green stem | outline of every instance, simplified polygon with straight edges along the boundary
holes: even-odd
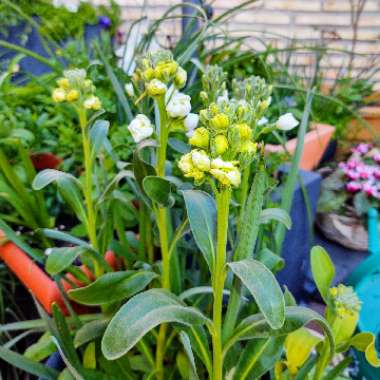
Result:
[[[218,193],[216,194],[217,212],[217,244],[215,266],[212,280],[213,284],[213,314],[214,332],[212,337],[213,351],[213,380],[223,380],[223,363],[222,340],[222,317],[223,295],[224,284],[226,275],[225,269],[226,259],[226,252],[228,225],[229,207],[231,193],[230,189],[223,189]]]
[[[171,286],[170,281],[170,267],[169,244],[168,221],[167,209],[156,205],[154,208],[158,227],[162,262],[162,288],[170,290]],[[167,146],[169,131],[168,117],[166,111],[164,95],[156,99],[156,110],[159,114],[159,142],[160,144],[157,151],[156,173],[160,177],[165,177],[165,169]],[[157,380],[163,380],[164,376],[164,367],[163,363],[164,359],[167,328],[167,323],[160,326],[157,340],[156,357],[156,362]]]
[[[244,208],[248,194],[249,187],[250,167],[250,165],[243,170],[240,197],[240,212],[238,222],[238,234],[240,231],[240,227],[241,227],[244,210]]]
[[[87,122],[87,116],[85,108],[79,108],[78,111],[80,126],[81,127],[83,151],[84,156],[85,178],[84,192],[85,200],[87,211],[87,229],[90,242],[94,250],[98,251],[98,244],[96,230],[96,214],[94,205],[92,197],[93,183],[92,179],[93,173],[93,161],[91,155],[91,150],[90,139],[88,131]],[[102,270],[98,262],[95,259],[94,264],[95,274],[97,277],[101,274]]]

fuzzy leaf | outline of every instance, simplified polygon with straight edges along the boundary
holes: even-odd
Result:
[[[263,314],[272,328],[277,329],[283,325],[285,318],[285,303],[282,291],[277,281],[272,273],[264,264],[252,259],[244,259],[246,260],[228,263],[228,265],[234,273],[248,289],[254,298],[260,310]]]
[[[115,272],[107,273],[99,277],[92,283],[84,287],[73,289],[68,292],[69,298],[80,304],[89,305],[100,305],[125,299],[134,295],[142,290],[157,276],[155,273],[147,271],[124,271],[120,272]]]
[[[86,251],[86,249],[77,245],[76,247],[68,247],[54,248],[50,248],[50,252],[47,259],[45,268],[48,273],[52,276],[62,272],[70,266],[75,260],[81,254]]]
[[[215,258],[215,246],[214,246],[216,230],[216,207],[214,199],[208,194],[202,191],[196,190],[183,190],[183,194],[186,206],[187,213],[189,220],[193,236],[207,263],[211,272],[213,271]]]
[[[210,321],[198,310],[187,306],[180,302],[176,296],[162,289],[152,289],[135,296],[124,305],[121,308],[112,319],[106,330],[102,340],[102,351],[105,357],[109,360],[115,360],[126,354],[144,335],[157,326],[163,323],[175,322],[188,326],[205,324]]]

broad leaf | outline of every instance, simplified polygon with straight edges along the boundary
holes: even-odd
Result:
[[[264,224],[268,223],[272,221],[276,221],[283,224],[287,229],[290,229],[292,225],[292,222],[290,217],[288,213],[284,210],[280,208],[269,208],[262,211],[260,215],[260,224]]]
[[[325,249],[320,246],[314,246],[311,251],[311,268],[314,280],[323,300],[327,303],[328,301],[328,291],[332,284],[335,274],[335,270],[334,265]]]
[[[271,271],[275,273],[279,271],[284,268],[285,263],[284,259],[267,248],[263,248],[258,254],[257,259],[259,261],[263,264]]]
[[[68,179],[74,182],[79,186],[80,186],[80,182],[73,176],[70,174],[60,171],[53,169],[46,169],[36,174],[38,175],[34,178],[32,186],[34,190],[40,190],[44,188],[50,184],[54,182],[58,182],[64,178]]]
[[[41,229],[44,234],[44,235],[52,239],[56,240],[61,241],[75,245],[76,245],[87,248],[87,249],[91,249],[91,247],[86,241],[82,240],[62,231],[60,231],[52,229]]]
[[[282,291],[277,281],[272,273],[264,264],[252,259],[246,259],[241,261],[228,263],[228,265],[234,273],[248,289],[254,298],[260,310],[267,320],[270,326],[274,329],[278,329],[283,325],[285,318],[285,303]]]
[[[210,322],[201,312],[180,302],[176,296],[162,289],[152,289],[135,296],[126,303],[115,315],[108,326],[102,340],[102,351],[105,357],[109,360],[115,360],[126,354],[144,335],[157,326],[163,323],[174,322],[182,324],[186,326],[206,324]]]
[[[73,300],[78,303],[86,305],[100,305],[125,299],[134,295],[142,290],[157,276],[154,272],[144,271],[122,271],[120,272],[113,272],[104,274],[96,279],[94,282],[84,287],[73,289],[68,292],[68,296]]]
[[[210,195],[205,192],[197,190],[183,190],[183,194],[186,206],[187,213],[194,238],[206,261],[211,272],[213,271],[215,258],[215,246],[214,246],[216,230],[216,207],[214,199]]]
[[[143,188],[146,194],[152,201],[156,202],[159,206],[164,207],[172,207],[174,204],[174,198],[172,194],[171,195],[173,186],[171,182],[163,178],[156,176],[146,176],[143,181]]]
[[[310,309],[303,307],[291,306],[285,308],[285,321],[282,327],[278,329],[272,329],[266,319],[261,313],[252,315],[244,319],[235,329],[232,337],[226,342],[224,350],[226,351],[235,343],[240,340],[247,340],[260,338],[279,337],[285,336],[312,322],[318,323],[324,331],[330,346],[330,352],[331,358],[334,353],[335,344],[331,329],[327,321],[317,313]]]
[[[50,252],[47,259],[45,268],[48,273],[53,276],[63,271],[69,267],[76,259],[81,254],[86,251],[86,249],[77,245],[76,247],[69,247],[53,248],[49,248]]]
[[[56,351],[56,347],[51,339],[51,335],[48,331],[39,338],[37,342],[31,345],[26,349],[24,353],[24,357],[39,362],[47,358]]]

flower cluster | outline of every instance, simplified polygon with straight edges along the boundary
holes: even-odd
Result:
[[[195,148],[189,153],[184,155],[179,162],[179,167],[186,177],[193,178],[198,185],[208,178],[214,178],[221,186],[228,186],[239,187],[241,180],[241,170],[248,166],[255,158],[260,151],[261,136],[276,129],[290,129],[295,127],[298,123],[291,114],[283,115],[277,123],[265,125],[263,118],[271,102],[271,86],[267,85],[264,79],[257,77],[251,77],[241,81],[234,80],[232,86],[232,97],[229,97],[225,82],[225,75],[220,67],[211,66],[206,69],[202,79],[203,90],[199,95],[205,107],[199,112],[199,116],[189,113],[184,122],[189,144]],[[202,165],[198,164],[198,159],[201,155]],[[205,161],[208,165],[203,165]]]
[[[340,284],[336,287],[334,287],[329,290],[331,300],[335,310],[338,316],[342,318],[348,315],[351,316],[357,315],[360,311],[361,307],[361,303],[358,297],[354,291],[352,287],[350,287]]]
[[[380,196],[380,152],[371,145],[361,143],[352,149],[353,154],[347,162],[341,162],[339,166],[346,181],[345,188],[347,192],[354,193],[363,192],[368,198],[379,200]]]
[[[67,102],[83,106],[85,109],[92,110],[100,110],[102,105],[99,98],[94,95],[95,87],[90,79],[86,79],[86,71],[82,69],[64,70],[64,76],[57,81],[58,87],[54,89],[52,96],[53,100],[58,103],[63,102]]]

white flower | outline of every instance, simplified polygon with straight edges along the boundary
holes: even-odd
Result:
[[[125,90],[127,94],[131,97],[134,97],[135,95],[134,88],[132,83],[126,83],[125,86]]]
[[[266,117],[263,117],[259,120],[258,120],[257,124],[258,126],[262,126],[268,123],[268,119]]]
[[[99,110],[101,107],[101,102],[99,98],[95,96],[91,96],[85,100],[83,104],[85,109]]]
[[[157,79],[152,79],[146,86],[148,94],[151,96],[159,96],[164,94],[167,92],[167,88],[166,84],[161,81]]]
[[[217,105],[221,105],[222,103],[230,101],[229,100],[229,95],[227,90],[224,90],[223,94],[220,96],[218,96],[217,101],[216,100]]]
[[[188,154],[183,155],[179,161],[178,164],[178,166],[184,174],[186,174],[190,173],[193,169],[193,165],[191,155],[191,153],[186,153]]]
[[[234,169],[230,171],[227,173],[227,177],[232,185],[236,187],[240,186],[241,180],[241,174],[239,169],[235,168]]]
[[[210,169],[210,159],[207,154],[206,152],[199,150],[194,150],[191,152],[191,156],[192,162],[196,168],[202,171],[209,171]]]
[[[199,121],[199,115],[194,113],[189,113],[184,120],[184,125],[186,129],[187,132],[192,134],[194,130],[195,129],[197,128]]]
[[[279,117],[277,124],[277,128],[284,131],[288,131],[294,128],[299,124],[298,120],[295,119],[292,113],[287,113]]]
[[[184,94],[179,92],[175,92],[169,101],[166,107],[167,113],[168,113],[170,117],[174,118],[179,117],[185,117],[190,113],[191,109],[191,100],[190,96]]]
[[[53,6],[57,8],[58,7],[64,7],[69,11],[75,13],[77,12],[80,5],[81,0],[53,0]]]
[[[153,134],[153,128],[151,123],[148,117],[142,114],[138,114],[132,121],[128,126],[128,130],[130,131],[135,142],[138,143],[143,140],[149,137]]]
[[[231,170],[235,168],[233,162],[229,161],[224,161],[219,157],[217,158],[212,160],[211,165],[212,168],[214,169]]]

